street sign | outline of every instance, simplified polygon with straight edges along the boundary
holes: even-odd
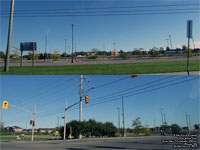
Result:
[[[2,108],[3,109],[7,109],[8,107],[8,101],[3,101]]]
[[[193,28],[193,21],[192,20],[188,20],[187,23],[187,38],[193,38],[192,30]]]
[[[21,42],[20,45],[20,51],[33,51],[37,50],[37,43],[35,42]]]

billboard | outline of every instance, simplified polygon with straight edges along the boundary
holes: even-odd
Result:
[[[20,50],[23,51],[33,51],[37,50],[37,43],[35,42],[21,42],[20,45]]]

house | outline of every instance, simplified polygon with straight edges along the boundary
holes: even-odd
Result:
[[[7,131],[10,132],[14,133],[18,133],[23,132],[23,129],[17,126],[11,126],[13,127],[8,127]]]
[[[42,133],[46,133],[47,132],[48,133],[52,133],[54,129],[52,128],[41,128],[37,129],[37,132]]]

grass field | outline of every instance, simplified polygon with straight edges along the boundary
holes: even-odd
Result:
[[[25,67],[10,67],[10,68],[9,72],[3,72],[3,67],[0,68],[0,71],[2,75],[81,75],[79,74],[88,75],[110,75],[141,74],[148,74],[163,73],[182,72],[186,72],[186,61],[174,61],[172,62],[145,62],[141,63],[121,64],[109,64],[81,65],[61,66],[45,66]],[[192,71],[199,71],[200,69],[200,61],[190,61],[189,66],[189,70]]]

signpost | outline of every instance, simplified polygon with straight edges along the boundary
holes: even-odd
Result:
[[[35,42],[23,42],[21,43],[20,44],[21,58],[20,64],[21,68],[23,64],[23,51],[32,51],[32,66],[34,66],[34,51],[38,50],[37,49],[37,43]]]
[[[187,34],[188,42],[188,46],[187,59],[187,72],[189,76],[189,50],[190,38],[193,38],[192,30],[193,26],[193,21],[192,20],[188,20],[187,23]]]

